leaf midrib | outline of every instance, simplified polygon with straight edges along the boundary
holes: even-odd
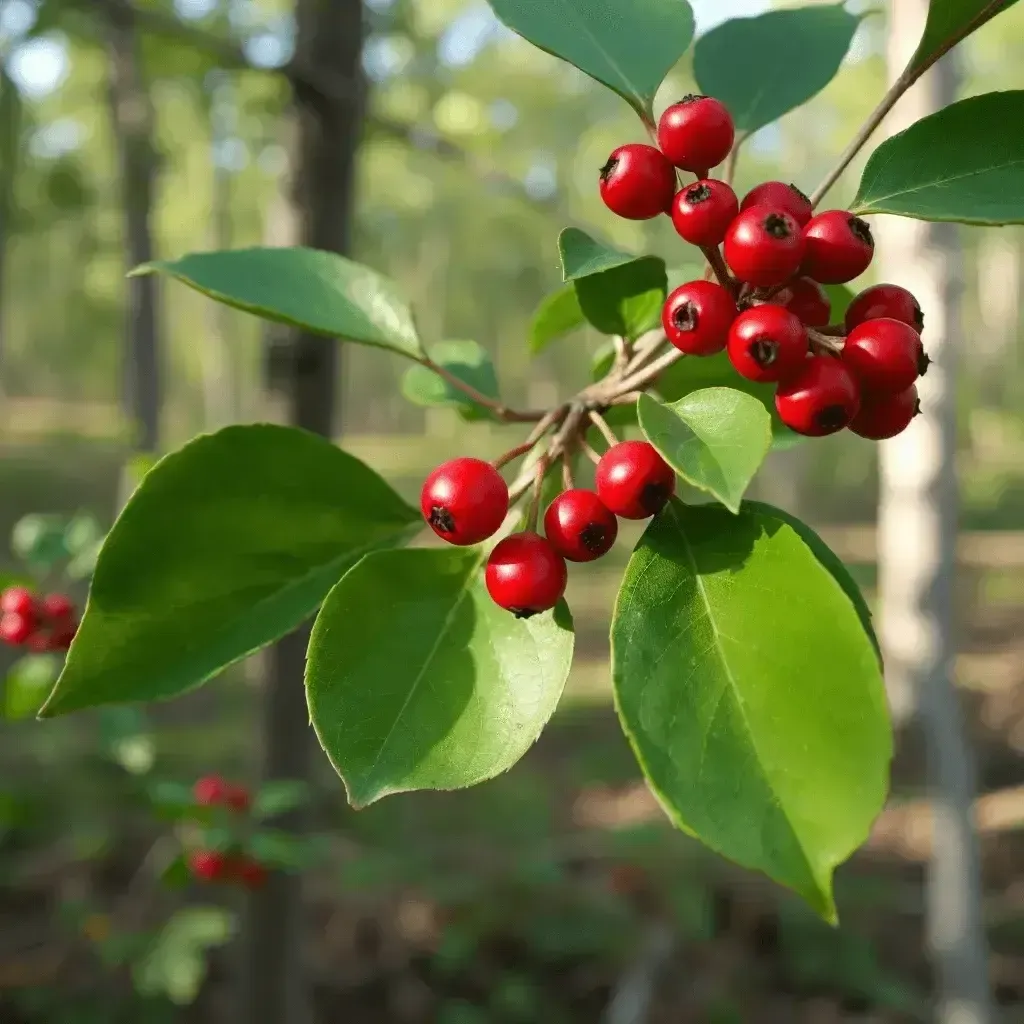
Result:
[[[1024,157],[1005,162],[975,169],[926,182],[914,188],[908,188],[867,199],[859,208],[864,209],[865,204],[872,206],[898,197],[909,196],[931,189],[942,187],[949,184],[996,171],[1013,168],[1019,166],[1024,166]]]

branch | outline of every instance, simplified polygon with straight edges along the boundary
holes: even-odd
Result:
[[[415,361],[439,376],[447,383],[463,393],[473,402],[487,409],[504,422],[532,422],[545,421],[550,414],[548,410],[524,412],[510,409],[498,401],[485,395],[441,365],[435,362],[427,355]]]

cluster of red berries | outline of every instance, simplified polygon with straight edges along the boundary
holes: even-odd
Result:
[[[63,594],[51,594],[39,599],[25,587],[8,587],[0,595],[0,641],[12,646],[23,647],[34,653],[68,650],[77,630],[74,606],[70,598]]]
[[[523,619],[554,607],[563,595],[568,581],[567,561],[590,562],[609,552],[618,534],[617,517],[636,521],[655,515],[675,492],[675,473],[647,441],[624,441],[606,450],[596,469],[596,491],[580,488],[566,489],[551,502],[544,515],[544,536],[531,530],[515,533],[500,541],[491,552],[485,570],[485,584],[496,604]],[[496,466],[467,456],[442,464],[427,477],[421,492],[421,512],[434,533],[445,541],[460,546],[476,544],[489,538],[501,527],[509,508],[509,489]]]
[[[265,866],[238,850],[221,851],[200,848],[189,852],[188,863],[193,876],[201,881],[211,883],[238,884],[250,889],[256,889],[264,884],[267,874]],[[197,806],[224,808],[239,814],[247,812],[250,806],[250,795],[244,787],[231,783],[216,775],[209,775],[198,779],[192,792]]]
[[[728,284],[703,280],[685,283],[669,295],[662,314],[667,340],[687,355],[708,356],[725,350],[738,373],[749,380],[777,384],[775,403],[782,422],[801,434],[820,437],[848,427],[863,437],[879,440],[901,433],[919,410],[916,381],[929,365],[921,341],[923,314],[914,296],[898,285],[882,284],[861,293],[848,308],[844,324],[830,327],[831,303],[822,285],[848,283],[868,269],[875,251],[868,223],[840,209],[814,214],[810,200],[793,185],[775,181],[759,184],[740,201],[729,184],[708,176],[729,154],[735,139],[733,120],[724,105],[709,96],[688,96],[665,111],[657,129],[658,147],[633,143],[615,150],[601,172],[600,192],[610,210],[628,219],[647,219],[669,213],[680,237],[721,258],[731,274]],[[677,190],[677,168],[694,173],[698,180]]]

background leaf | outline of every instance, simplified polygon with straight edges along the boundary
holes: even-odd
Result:
[[[987,93],[960,101],[922,119],[879,145],[867,162],[851,210],[857,214],[888,213],[924,220],[997,225],[1024,222],[1024,133],[1014,128],[1024,122],[1024,91]]]
[[[96,705],[168,698],[202,682],[231,663],[287,633],[309,617],[340,576],[367,551],[401,542],[418,527],[419,517],[376,473],[323,438],[292,428],[270,425],[233,426],[198,438],[160,461],[135,491],[105,541],[98,560],[84,616],[63,671],[42,713],[52,715]]]
[[[286,248],[256,248],[191,254],[174,261],[157,261],[138,268],[132,274],[165,273],[218,301],[272,321],[288,323],[317,333],[388,349],[413,358],[423,353],[410,310],[391,281],[367,267],[333,253],[302,247]]]
[[[473,421],[494,418],[491,411],[477,404],[426,366],[418,364],[408,368],[402,380],[402,394],[414,404],[430,407],[445,406],[457,409],[464,420]],[[498,387],[494,366],[489,353],[474,341],[446,341],[433,346],[430,353],[432,359],[488,398],[498,399]]]
[[[546,297],[536,311],[531,322],[528,341],[530,352],[536,354],[542,351],[553,341],[583,325],[585,321],[573,284],[566,284],[562,288]]]
[[[274,817],[309,803],[311,798],[310,786],[306,782],[294,780],[273,780],[262,785],[253,800],[252,817],[259,819]]]
[[[701,91],[722,101],[731,110],[738,132],[752,133],[811,99],[835,77],[841,66],[861,19],[838,4],[770,11],[756,17],[729,19],[700,38],[694,48],[694,73]]]
[[[1010,8],[1018,0],[931,0],[925,28],[919,45],[909,65],[911,69],[919,72],[925,69],[946,50],[979,28],[1000,13]]]
[[[641,428],[651,443],[682,478],[692,485],[711,494],[733,512],[738,512],[743,495],[770,449],[772,437],[770,417],[761,402],[751,396],[730,388],[719,387],[695,391],[672,405],[665,405],[646,395],[641,395],[637,403]]]
[[[60,674],[62,659],[54,654],[32,654],[21,657],[6,674],[4,696],[4,715],[7,719],[14,720],[30,717],[36,714]]]
[[[714,505],[688,507],[674,499],[650,525],[630,561],[618,599],[612,631],[613,678],[618,712],[646,776],[673,820],[718,852],[797,891],[826,919],[835,921],[832,871],[864,841],[886,798],[892,738],[879,663],[849,597],[790,526],[764,511],[744,507],[737,517]]]
[[[306,682],[311,719],[321,743],[344,782],[351,804],[362,807],[390,794],[421,789],[456,789],[480,783],[510,768],[534,743],[558,703],[573,656],[572,620],[564,603],[555,611],[521,621],[492,603],[482,582],[482,556],[479,550],[419,549],[378,553],[362,559],[329,594],[315,625],[308,655]]]

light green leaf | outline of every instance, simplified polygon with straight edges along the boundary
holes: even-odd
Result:
[[[671,405],[665,405],[646,395],[641,395],[638,404],[640,426],[650,442],[681,477],[693,486],[710,493],[734,513],[738,513],[743,495],[768,452],[772,442],[771,419],[763,405],[756,398],[725,386],[696,391]]]
[[[530,327],[528,341],[531,354],[537,354],[545,349],[553,341],[583,325],[585,321],[573,284],[567,284],[544,299],[534,314]]]
[[[687,50],[693,37],[694,25],[692,10],[686,0],[632,0],[627,4],[613,0],[489,0],[494,12],[509,27],[538,47],[574,65],[585,73],[618,93],[639,112],[649,116],[655,94],[667,74]]]
[[[493,418],[492,412],[469,399],[466,395],[425,366],[417,364],[407,369],[402,382],[402,394],[412,403],[428,407],[454,407],[466,421],[472,421]],[[433,360],[486,397],[498,400],[498,387],[493,363],[487,351],[474,341],[444,341],[432,347],[430,355]]]
[[[613,677],[618,714],[649,782],[673,821],[716,851],[797,891],[829,922],[837,919],[832,887],[833,872],[865,839],[886,798],[893,739],[878,659],[847,594],[790,525],[764,511],[745,507],[737,517],[714,505],[686,506],[674,499],[652,523],[630,560],[617,603],[612,630]]]
[[[694,48],[694,73],[701,91],[722,101],[732,113],[738,133],[753,133],[809,100],[826,86],[839,71],[861,18],[846,11],[842,4],[809,6],[771,11],[758,16],[725,21],[700,38]]]
[[[944,53],[994,17],[1010,8],[1018,0],[931,0],[925,28],[919,45],[908,67],[916,74],[920,74]]]
[[[11,534],[11,549],[18,558],[31,564],[46,568],[67,557],[68,553],[65,543],[66,520],[60,515],[31,513],[16,521]]]
[[[6,674],[4,697],[4,716],[11,721],[36,715],[60,673],[63,659],[52,654],[38,654],[21,657]]]
[[[306,682],[311,719],[322,746],[344,782],[350,803],[359,808],[390,794],[423,789],[458,789],[489,780],[514,765],[536,740],[558,703],[570,666],[573,648],[572,621],[564,602],[556,611],[521,620],[495,606],[483,585],[481,551],[446,548],[382,552],[363,558],[331,592],[316,622],[308,654]]]
[[[563,230],[559,236],[558,243],[564,281],[568,282],[629,264],[643,257],[621,252],[603,244],[580,229],[570,227]]]
[[[131,274],[165,273],[215,300],[272,321],[294,325],[316,333],[387,349],[414,358],[422,355],[422,348],[409,308],[400,297],[396,285],[371,269],[330,252],[295,246],[291,248],[258,248],[189,254],[175,261],[158,261],[136,268]]]
[[[230,427],[198,438],[161,460],[144,478],[106,538],[96,567],[84,616],[61,676],[41,714],[51,716],[91,706],[169,698],[205,681],[231,663],[284,635],[310,616],[343,572],[369,551],[403,542],[419,525],[419,516],[374,471],[321,437],[292,428],[262,424]]]
[[[989,93],[965,99],[923,119],[882,143],[872,154],[865,167],[852,209],[856,215],[886,213],[924,220],[996,225],[1024,222],[1024,134],[1010,127],[1024,123],[1024,90]]]

